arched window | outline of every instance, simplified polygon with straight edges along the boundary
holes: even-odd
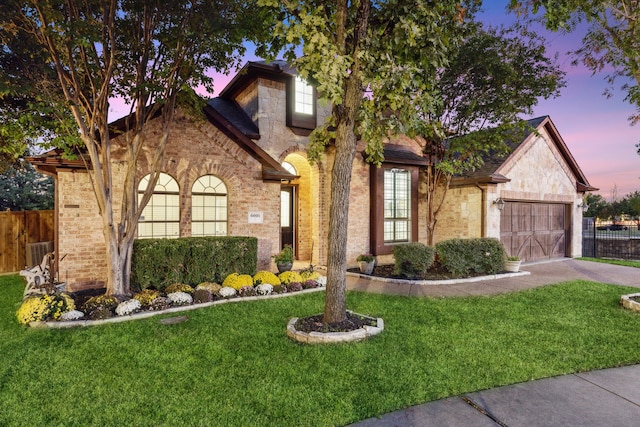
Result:
[[[227,236],[227,190],[226,186],[218,177],[211,175],[201,176],[193,185],[192,190],[192,236]]]
[[[175,238],[179,237],[180,212],[179,187],[177,181],[172,177],[165,173],[160,173],[153,193],[149,202],[145,207],[138,223],[138,238]],[[141,200],[150,180],[151,175],[147,175],[141,179],[138,188],[138,198]]]

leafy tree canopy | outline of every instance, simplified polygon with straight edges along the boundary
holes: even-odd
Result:
[[[22,211],[31,210],[42,210],[53,209],[54,205],[54,181],[52,177],[38,173],[32,165],[23,159],[20,159],[4,172],[0,176],[0,210]]]
[[[617,79],[623,80],[622,89],[627,92],[626,100],[636,107],[636,113],[629,118],[632,123],[640,122],[640,0],[511,0],[511,8],[520,14],[536,13],[545,10],[541,17],[549,30],[573,30],[579,22],[586,21],[591,25],[583,39],[581,48],[574,52],[578,59],[589,69],[595,73],[612,69],[607,79],[612,86]]]

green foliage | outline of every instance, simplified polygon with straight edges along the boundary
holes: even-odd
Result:
[[[279,263],[286,264],[293,263],[294,259],[293,249],[291,245],[285,245],[279,253],[273,257],[275,263]]]
[[[49,210],[54,208],[54,181],[52,177],[38,173],[32,165],[25,160],[20,159],[9,167],[4,173],[0,174],[0,211],[10,210],[15,211],[40,210]]]
[[[484,274],[494,274],[504,271],[506,255],[503,245],[498,239],[492,238],[474,238],[472,239],[451,239],[437,243],[435,249],[439,260],[442,266],[454,275],[461,276]]]
[[[489,388],[563,374],[640,363],[640,316],[619,308],[620,295],[637,291],[633,288],[578,281],[497,296],[442,298],[414,298],[358,292],[348,292],[349,305],[354,311],[382,317],[387,326],[382,334],[365,342],[319,348],[301,345],[285,339],[284,326],[291,315],[306,316],[321,313],[324,297],[321,293],[216,306],[189,312],[189,322],[165,327],[155,318],[96,327],[53,330],[25,330],[15,320],[15,311],[25,285],[19,276],[0,276],[0,351],[2,355],[0,398],[0,425],[12,426],[41,425],[135,425],[139,426],[182,425],[268,426],[272,425],[319,426],[347,425],[409,406]],[[292,402],[296,405],[260,405],[264,401]],[[185,395],[198,403],[185,405]],[[210,390],[224,390],[224,398]],[[48,398],[43,399],[42,390],[48,390]],[[376,369],[354,369],[376,365]],[[46,354],[46,369],[41,367]]]
[[[369,254],[360,254],[356,259],[357,262],[365,262],[369,263],[371,262],[375,259],[373,255]]]
[[[394,274],[401,275],[411,278],[417,278],[424,277],[428,270],[433,264],[435,256],[435,252],[434,248],[419,242],[413,242],[409,243],[396,245],[393,248],[394,264]]]
[[[212,294],[216,294],[222,287],[221,285],[216,283],[210,282],[202,282],[196,286],[196,290],[200,289],[204,289],[209,290]]]
[[[221,283],[231,272],[239,272],[249,274],[254,274],[257,263],[257,239],[249,237],[191,237],[175,239],[140,239],[135,241],[132,259],[132,274],[131,283],[133,288],[143,289],[152,286],[160,290],[173,283],[184,283],[192,285],[211,280]]]
[[[582,21],[589,23],[589,27],[582,40],[582,46],[573,53],[575,58],[594,73],[603,71],[607,72],[606,79],[612,88],[617,80],[623,80],[621,88],[627,92],[626,100],[636,107],[636,112],[628,118],[632,124],[640,122],[640,10],[637,0],[604,0],[600,1],[584,0],[511,0],[510,7],[520,15],[543,13],[533,21],[543,21],[548,29],[555,31],[574,31]],[[610,95],[610,90],[604,93]]]

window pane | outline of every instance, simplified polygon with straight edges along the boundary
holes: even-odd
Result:
[[[179,237],[180,200],[178,183],[169,175],[164,173],[160,173],[154,192],[147,205],[142,212],[138,226],[138,238],[174,238]],[[141,200],[142,196],[150,181],[150,174],[141,179],[139,186],[139,200]]]
[[[227,225],[227,190],[226,186],[218,177],[211,175],[206,175],[198,179],[194,184],[192,188],[192,236],[222,236],[226,235]]]
[[[295,83],[295,91],[294,95],[295,97],[294,108],[296,113],[311,115],[313,114],[313,105],[314,101],[313,96],[313,87],[309,85],[300,78],[296,76]]]
[[[394,168],[385,170],[383,176],[383,184],[384,200],[383,211],[384,217],[383,234],[385,242],[404,242],[410,240],[411,218],[411,193],[410,189],[411,183],[411,176],[408,170]]]

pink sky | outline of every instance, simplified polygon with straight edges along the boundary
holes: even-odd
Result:
[[[549,115],[587,178],[590,184],[601,189],[597,192],[609,201],[616,193],[619,199],[632,192],[640,190],[640,157],[636,152],[635,146],[640,140],[640,125],[631,127],[627,119],[635,110],[624,100],[624,93],[617,91],[612,98],[607,99],[602,94],[606,86],[603,73],[592,76],[589,70],[571,65],[573,58],[566,53],[580,46],[581,33],[565,35],[561,33],[552,33],[541,28],[537,31],[544,36],[549,44],[548,55],[559,54],[558,61],[566,72],[567,85],[562,91],[560,97],[548,100],[541,100],[534,110],[533,117]],[[485,23],[494,25],[507,24],[516,20],[515,15],[506,13],[505,8],[509,0],[485,2],[485,13],[477,17]],[[214,74],[216,95],[221,91],[235,73],[229,76]],[[126,114],[123,106],[115,101],[112,110],[112,120]],[[256,60],[249,48],[245,61]]]

